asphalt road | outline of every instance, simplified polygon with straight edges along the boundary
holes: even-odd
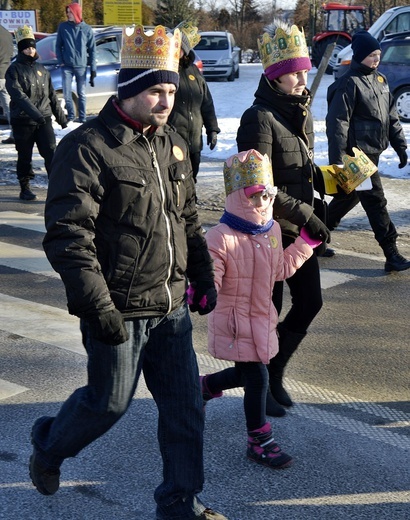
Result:
[[[366,224],[358,218],[334,233],[332,244],[338,251],[334,259],[321,259],[324,306],[286,372],[286,382],[297,404],[282,419],[271,419],[277,441],[296,460],[290,469],[274,471],[249,462],[245,456],[246,436],[241,389],[226,392],[224,397],[208,404],[206,413],[205,460],[206,483],[202,497],[205,503],[224,513],[231,520],[318,520],[366,519],[373,520],[408,520],[410,513],[409,304],[410,272],[384,274],[382,254]],[[40,200],[33,203],[19,202],[16,182],[5,179],[0,187],[0,517],[9,520],[106,520],[127,519],[150,520],[154,518],[153,492],[161,479],[161,463],[156,441],[156,408],[142,381],[129,412],[108,434],[62,466],[61,490],[54,497],[45,497],[35,492],[28,477],[27,464],[30,451],[29,432],[33,419],[43,414],[53,414],[75,388],[84,384],[86,359],[81,346],[77,320],[66,313],[64,288],[45,260],[41,247],[45,188],[36,188]],[[220,164],[204,163],[198,184],[199,212],[205,228],[217,222],[221,214],[223,196]],[[213,372],[229,365],[208,356],[206,348],[206,318],[193,315],[195,348],[201,373]],[[391,204],[400,224],[400,249],[410,258],[410,217]],[[385,179],[385,187],[392,191],[408,190],[409,182]]]

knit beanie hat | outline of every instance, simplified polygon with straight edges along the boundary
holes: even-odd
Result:
[[[381,50],[380,42],[365,30],[361,30],[354,34],[352,40],[351,46],[353,51],[353,58],[356,62],[360,63],[375,50]]]
[[[16,38],[18,51],[21,53],[24,49],[31,47],[36,48],[36,43],[33,31],[31,26],[24,25],[15,30],[15,36]]]
[[[279,19],[275,18],[271,24],[264,28],[264,32],[257,42],[265,74],[270,81],[274,80],[285,74],[291,73],[304,70],[310,70],[312,66],[309,56],[309,51],[306,42],[303,29],[300,31],[296,25],[291,26]]]
[[[162,83],[173,83],[178,89],[179,83],[179,76],[178,72],[181,43],[181,37],[179,29],[175,29],[174,34],[167,34],[165,26],[156,26],[153,30],[146,34],[142,25],[123,27],[123,44],[121,52],[121,66],[118,81],[118,99],[122,100],[135,96],[154,85]]]

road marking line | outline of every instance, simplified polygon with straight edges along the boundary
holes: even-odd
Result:
[[[16,298],[0,293],[0,304],[1,308],[0,321],[0,329],[4,331],[37,341],[56,346],[63,349],[84,355],[85,353],[81,338],[81,334],[79,328],[79,319],[67,313],[68,311],[18,298]]]
[[[35,214],[31,214],[14,211],[7,211],[3,212],[0,212],[0,225],[7,225],[11,226],[45,233],[44,215]]]
[[[59,275],[52,268],[44,252],[40,250],[20,246],[3,242],[0,242],[0,265],[28,272],[53,278],[59,278]]]
[[[0,401],[1,399],[5,399],[7,398],[29,390],[28,388],[13,383],[2,379],[0,379]]]

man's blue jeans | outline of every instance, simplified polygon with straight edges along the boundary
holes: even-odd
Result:
[[[80,67],[76,68],[64,66],[61,67],[62,73],[62,80],[63,92],[67,113],[67,119],[74,120],[75,116],[75,112],[72,97],[72,85],[73,77],[75,77],[76,83],[76,87],[78,98],[78,102],[79,118],[81,122],[86,121],[86,77],[87,67]]]
[[[83,340],[88,356],[88,385],[76,390],[63,405],[56,417],[42,417],[35,422],[32,433],[32,439],[41,461],[49,467],[59,467],[65,458],[74,457],[86,446],[109,430],[128,409],[136,389],[138,380],[142,370],[148,387],[158,407],[158,440],[163,461],[163,481],[156,490],[157,514],[159,518],[181,520],[195,519],[204,507],[196,501],[195,495],[203,489],[203,440],[204,418],[197,363],[192,343],[192,326],[187,307],[183,306],[163,319],[136,319],[125,323],[131,339],[115,348],[90,337],[87,322],[81,321]],[[139,450],[138,437],[130,432],[129,450]],[[130,474],[131,479],[137,478],[133,470]],[[154,425],[149,425],[150,431],[154,431]]]

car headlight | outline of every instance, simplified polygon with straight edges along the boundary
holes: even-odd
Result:
[[[221,59],[220,62],[221,65],[228,65],[228,66],[232,65],[233,61],[232,59]]]

